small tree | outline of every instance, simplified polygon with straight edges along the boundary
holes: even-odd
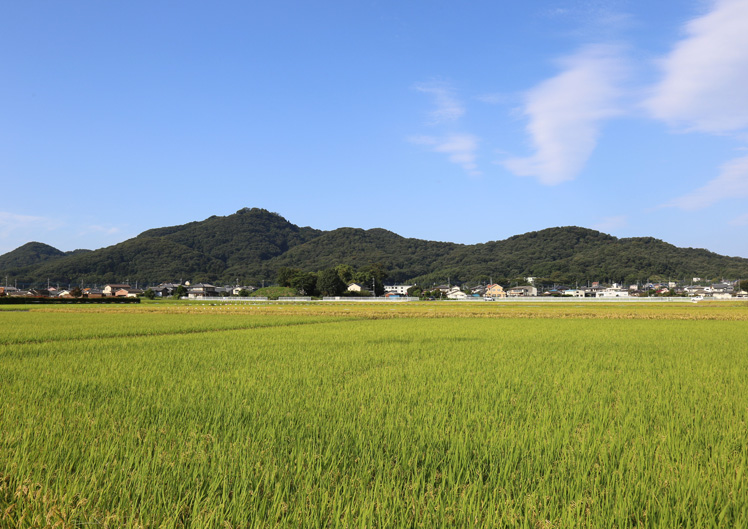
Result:
[[[70,292],[71,296],[74,298],[78,298],[82,297],[83,294],[80,288],[76,286]]]
[[[187,288],[183,285],[179,285],[175,290],[173,296],[174,299],[179,299],[184,296],[185,296],[189,293],[188,292]]]
[[[156,295],[154,291],[150,288],[148,288],[148,289],[144,291],[143,296],[147,299],[151,300],[155,299]]]

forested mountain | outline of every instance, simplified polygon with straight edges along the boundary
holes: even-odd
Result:
[[[241,267],[262,262],[285,253],[291,248],[321,235],[323,232],[307,227],[299,227],[291,223],[279,215],[257,208],[245,208],[225,217],[213,216],[201,222],[192,222],[181,226],[153,229],[142,233],[136,238],[150,238],[166,240],[185,246],[224,263],[226,268],[237,266]]]
[[[83,253],[89,252],[89,250],[76,250],[69,252],[64,252],[44,243],[36,242],[29,242],[12,251],[0,256],[0,270],[7,270],[37,265],[44,262],[58,259],[70,255],[77,255]]]
[[[381,263],[388,269],[389,279],[399,281],[427,274],[433,270],[433,266],[462,246],[454,243],[437,242],[403,237],[383,229],[370,229],[340,228],[324,234],[304,244],[293,248],[281,256],[273,260],[273,265],[298,268],[309,271],[321,270],[337,264],[349,264],[357,268],[373,263]]]
[[[414,281],[424,285],[446,282],[508,281],[523,277],[534,276],[561,283],[585,282],[594,280],[634,282],[655,278],[748,278],[748,259],[722,256],[702,249],[680,248],[650,237],[621,239],[596,231],[578,227],[558,227],[514,236],[504,240],[470,245],[405,238],[384,229],[341,228],[329,231],[296,226],[277,214],[255,208],[245,208],[231,215],[149,230],[128,241],[95,251],[62,252],[43,243],[29,243],[0,257],[0,274],[27,285],[52,282],[75,283],[138,282],[142,284],[184,280],[250,284],[274,280],[279,270],[291,268],[314,272],[345,263],[357,268],[375,264],[387,270],[389,282]]]

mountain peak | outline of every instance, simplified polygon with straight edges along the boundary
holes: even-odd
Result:
[[[134,239],[96,251],[62,252],[44,243],[32,242],[0,257],[0,268],[21,282],[38,283],[49,278],[60,282],[137,280],[142,283],[168,281],[184,278],[250,284],[274,279],[279,268],[288,267],[313,272],[343,264],[361,267],[376,264],[388,269],[389,281],[414,281],[422,284],[441,283],[449,278],[453,283],[486,281],[490,278],[514,278],[532,276],[570,283],[589,280],[635,282],[658,276],[684,279],[688,277],[748,277],[748,259],[727,257],[700,250],[679,248],[651,237],[621,239],[592,229],[576,226],[553,227],[513,236],[503,240],[471,245],[406,238],[382,228],[365,229],[348,227],[325,231],[295,225],[280,215],[261,208],[247,207],[225,216],[212,216],[204,220],[144,231]]]

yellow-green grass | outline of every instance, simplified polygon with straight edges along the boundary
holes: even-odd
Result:
[[[3,313],[0,352],[0,527],[205,527],[748,527],[748,327],[744,306],[626,307],[487,307],[456,313],[452,306],[429,303],[406,306],[266,306],[260,307],[152,306]]]

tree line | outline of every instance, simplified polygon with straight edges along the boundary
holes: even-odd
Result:
[[[358,283],[364,288],[362,295],[372,295],[380,296],[384,294],[384,281],[388,276],[388,272],[382,264],[376,263],[356,268],[352,265],[342,264],[315,272],[309,272],[298,268],[286,267],[280,268],[276,276],[276,281],[279,286],[293,288],[300,294],[306,296],[340,296],[345,293],[351,283]]]

